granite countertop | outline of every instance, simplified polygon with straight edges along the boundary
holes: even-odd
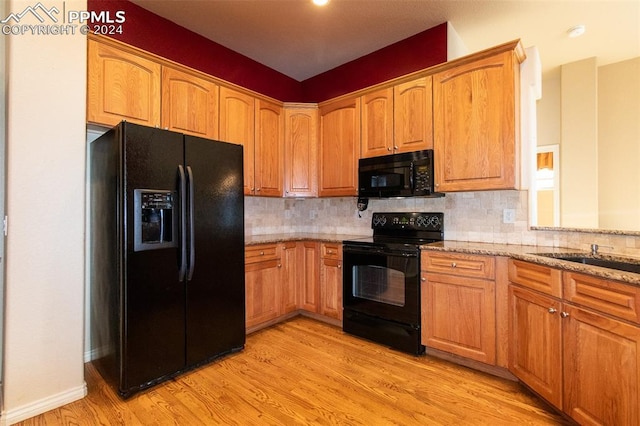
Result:
[[[515,245],[470,242],[452,241],[442,241],[421,246],[422,250],[450,252],[484,255],[503,256],[556,268],[597,276],[606,279],[619,281],[640,286],[640,274],[563,260],[552,257],[564,254],[574,254],[586,256],[591,256],[589,252],[576,249],[539,246]],[[625,257],[624,259],[632,263],[640,264],[640,259]],[[609,258],[605,255],[598,255],[602,258]]]
[[[267,234],[261,235],[245,236],[245,245],[252,245],[272,243],[278,243],[290,241],[306,241],[310,240],[322,242],[335,243],[340,243],[344,240],[351,240],[361,238],[367,238],[367,235],[332,234],[322,233],[280,233],[278,234]]]

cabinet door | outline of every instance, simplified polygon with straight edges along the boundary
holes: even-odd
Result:
[[[318,195],[318,140],[318,108],[285,108],[285,161],[284,170],[285,174],[284,183],[285,197],[314,197]]]
[[[281,268],[280,259],[248,264],[247,263],[245,270],[246,306],[246,325],[247,329],[270,320],[277,318],[280,314],[279,310],[281,303],[281,298],[279,288],[281,280]]]
[[[294,242],[282,243],[282,275],[281,314],[286,314],[297,310],[297,305],[298,291],[297,291],[300,274],[299,270],[304,268],[304,265],[298,263],[297,246],[299,245]]]
[[[360,144],[360,98],[354,98],[328,103],[320,108],[320,149],[319,196],[352,196],[357,195],[357,163]]]
[[[144,56],[93,40],[89,38],[87,64],[88,68],[87,89],[87,120],[91,123],[113,126],[123,120],[131,122],[155,127],[160,125],[161,77],[161,65]]]
[[[342,321],[342,261],[338,259],[326,258],[321,259],[320,284],[320,314]]]
[[[304,266],[299,272],[300,276],[299,308],[311,312],[319,312],[319,307],[320,287],[319,283],[320,279],[319,246],[317,242],[306,241],[298,246],[299,253],[300,264]]]
[[[640,425],[640,328],[584,309],[565,304],[564,311],[568,315],[564,323],[564,362],[565,382],[564,411],[581,425]]]
[[[495,281],[488,280],[426,273],[422,286],[422,343],[426,346],[445,351],[495,366],[496,356],[495,292]]]
[[[429,76],[394,86],[394,151],[398,153],[429,149],[433,149],[433,110],[432,77]]]
[[[243,145],[244,151],[244,195],[252,195],[255,193],[254,167],[255,149],[254,143],[255,139],[255,123],[254,98],[248,94],[224,87],[220,87],[219,122],[219,136],[220,140],[237,144]]]
[[[394,148],[393,141],[393,115],[394,111],[393,88],[386,88],[361,96],[361,117],[362,121],[361,146],[361,158],[372,157],[391,154]]]
[[[281,106],[258,99],[255,103],[256,129],[255,142],[255,195],[281,197],[283,193],[283,159],[284,137],[284,112]]]
[[[461,191],[503,189],[517,189],[518,180],[517,155],[519,148],[519,133],[516,116],[519,103],[515,92],[519,85],[519,66],[514,65],[513,52],[506,52],[468,63],[433,75],[434,114],[435,181],[438,191]]]
[[[563,387],[562,364],[562,336],[561,303],[554,298],[514,286],[509,284],[509,370],[528,386],[557,408],[562,410]]]
[[[170,130],[210,139],[218,139],[218,86],[209,80],[165,65],[162,69],[162,127]]]

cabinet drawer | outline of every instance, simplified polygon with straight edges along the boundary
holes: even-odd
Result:
[[[321,257],[324,258],[334,259],[338,259],[338,260],[342,258],[342,245],[339,243],[321,243]]]
[[[421,257],[422,263],[421,268],[430,273],[439,273],[477,278],[491,279],[495,279],[495,258],[490,256],[482,256],[453,253],[447,253],[423,252]]]
[[[509,281],[546,294],[557,297],[562,297],[562,271],[542,265],[515,260],[509,260],[508,267],[508,273]]]
[[[264,244],[262,245],[257,245],[249,246],[245,247],[245,263],[249,264],[263,261],[268,260],[278,259],[280,255],[277,244]]]
[[[565,300],[572,303],[597,310],[603,313],[640,324],[640,288],[588,275],[566,271],[563,272],[564,294]]]

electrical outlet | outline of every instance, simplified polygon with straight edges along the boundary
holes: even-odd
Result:
[[[509,224],[515,223],[515,209],[504,209],[503,212],[503,223],[508,224]]]

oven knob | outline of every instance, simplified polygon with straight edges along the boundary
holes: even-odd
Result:
[[[417,225],[422,227],[427,226],[427,219],[423,216],[418,216],[416,220]]]
[[[381,216],[379,220],[379,224],[382,226],[384,226],[385,225],[387,220],[385,216]]]

